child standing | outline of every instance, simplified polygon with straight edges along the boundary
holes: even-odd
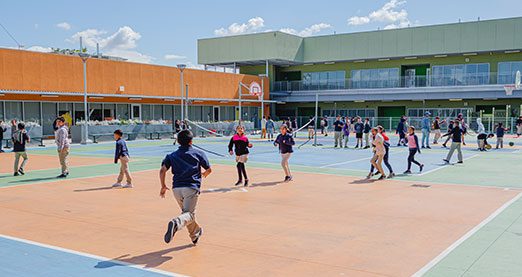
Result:
[[[24,123],[18,123],[16,131],[12,134],[13,146],[13,151],[15,155],[14,168],[14,176],[18,176],[19,174],[23,175],[25,174],[24,170],[24,166],[26,165],[28,159],[26,151],[26,143],[30,142],[30,139],[26,132]],[[20,158],[24,158],[21,164],[19,168],[19,162]]]
[[[273,139],[275,127],[274,121],[272,120],[270,116],[268,116],[268,119],[266,125],[267,130],[268,134],[268,141],[273,141]]]
[[[233,155],[235,149],[236,158],[237,166],[236,164],[238,175],[238,180],[235,184],[235,186],[241,185],[243,182],[243,175],[245,180],[244,187],[248,186],[249,179],[248,179],[246,171],[245,164],[247,161],[249,152],[248,148],[251,148],[252,146],[247,137],[244,133],[244,128],[239,124],[236,128],[236,133],[231,139],[228,145],[228,148],[230,155]]]
[[[309,140],[313,138],[315,134],[315,119],[314,117],[310,117],[308,125],[308,138]]]
[[[441,126],[439,126],[445,122],[445,120],[441,121],[439,116],[437,116],[433,122],[433,123],[434,139],[433,144],[438,144],[438,140],[440,139],[442,134],[441,131]]]
[[[364,129],[364,125],[361,121],[361,117],[357,117],[357,123],[355,123],[354,128],[354,130],[356,134],[356,147],[354,148],[359,148],[359,143],[361,148],[363,147],[363,141],[362,141]]]
[[[202,229],[197,223],[195,219],[195,212],[198,199],[200,192],[202,177],[207,177],[212,171],[208,160],[205,153],[192,147],[193,133],[188,130],[183,130],[178,135],[178,141],[180,145],[178,150],[166,156],[162,163],[160,171],[160,180],[161,186],[160,195],[163,199],[168,188],[165,183],[166,173],[171,168],[173,175],[172,188],[173,194],[183,213],[168,222],[167,230],[164,236],[164,242],[169,243],[177,231],[186,225],[192,242],[195,246],[202,234]],[[201,172],[202,167],[205,171]]]
[[[403,173],[406,174],[411,174],[411,167],[412,163],[413,163],[419,166],[420,173],[421,172],[422,172],[424,165],[415,160],[415,156],[417,153],[421,153],[419,145],[418,137],[415,133],[415,127],[411,126],[408,129],[408,134],[407,138],[409,150],[408,163],[408,169]]]
[[[370,148],[370,143],[369,138],[370,132],[372,128],[369,122],[369,118],[366,118],[364,124],[364,131],[365,145],[364,149]],[[362,141],[361,143],[361,148],[362,146]]]
[[[377,126],[378,131],[381,136],[383,137],[384,141],[384,147],[386,152],[383,158],[383,161],[386,167],[388,168],[389,172],[388,178],[392,178],[396,175],[395,174],[389,162],[389,158],[390,142],[389,138],[386,134],[384,128],[381,126]]]
[[[342,147],[342,140],[341,142],[342,136],[342,131],[344,124],[342,120],[340,115],[337,115],[335,122],[333,123],[334,129],[334,148],[336,148],[338,146]]]
[[[4,137],[4,133],[6,132],[6,128],[4,127],[3,122],[4,121],[0,120],[0,153],[2,153],[5,151],[2,148],[3,141]]]
[[[280,129],[280,133],[274,142],[274,146],[278,146],[282,158],[281,165],[285,173],[285,177],[284,181],[287,182],[292,180],[292,177],[289,166],[289,160],[293,151],[292,146],[296,144],[292,136],[288,132],[287,126],[282,125]]]
[[[496,129],[497,142],[496,143],[496,149],[503,148],[503,138],[506,130],[507,132],[508,130],[508,129],[503,127],[503,123],[499,122]]]
[[[114,162],[116,164],[120,161],[120,171],[118,176],[117,181],[112,187],[116,188],[119,187],[128,188],[132,188],[133,186],[128,164],[130,160],[127,146],[125,140],[121,138],[123,135],[122,131],[119,129],[114,132],[114,138],[116,142]],[[126,184],[122,186],[121,182],[122,182],[125,176],[126,180]]]
[[[55,140],[57,147],[58,154],[61,167],[61,174],[56,178],[66,178],[69,174],[67,157],[68,159],[70,144],[68,138],[68,129],[65,123],[65,119],[62,117],[58,117],[56,121],[58,128],[55,133]]]
[[[342,129],[343,133],[344,148],[348,148],[349,137],[351,130],[351,122],[349,117],[346,117],[345,119],[345,123]],[[341,146],[342,148],[342,144],[341,142]]]
[[[400,135],[399,136],[399,140],[397,146],[399,146],[402,144],[403,146],[407,146],[406,133],[407,133],[406,122],[406,118],[403,116],[401,117],[396,129],[396,134]]]

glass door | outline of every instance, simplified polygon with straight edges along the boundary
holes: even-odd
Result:
[[[131,107],[131,118],[137,120],[141,120],[141,104],[132,104]]]

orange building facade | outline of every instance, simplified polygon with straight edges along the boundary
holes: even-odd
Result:
[[[6,121],[12,119],[38,122],[44,126],[44,135],[52,132],[48,126],[56,116],[69,113],[73,121],[84,120],[85,116],[83,105],[84,93],[83,62],[79,56],[35,52],[20,50],[0,49],[0,119]],[[143,64],[90,57],[86,62],[86,72],[89,118],[93,120],[115,119],[166,120],[180,119],[181,87],[180,69],[173,67]],[[229,121],[239,119],[239,88],[241,83],[247,86],[255,82],[264,87],[264,112],[268,115],[269,105],[268,79],[251,75],[215,72],[191,69],[184,69],[183,76],[185,88],[188,92],[188,118],[195,121]],[[261,102],[259,98],[247,96],[241,99],[241,112],[243,120],[257,120],[261,115]],[[242,89],[242,94],[248,93],[248,89]]]

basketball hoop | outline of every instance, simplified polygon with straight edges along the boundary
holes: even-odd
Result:
[[[504,89],[506,93],[507,96],[509,96],[513,95],[513,91],[516,89],[516,85],[511,85],[511,84],[509,85],[504,85]]]
[[[260,85],[256,82],[252,82],[249,87],[249,93],[254,96],[257,96],[262,95],[262,90]]]

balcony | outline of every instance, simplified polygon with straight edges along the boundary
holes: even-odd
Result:
[[[514,78],[513,74],[498,74],[493,72],[491,73],[463,74],[458,73],[449,75],[416,76],[414,77],[404,76],[392,78],[378,78],[359,80],[350,79],[334,80],[302,81],[278,81],[274,82],[272,92],[316,91],[355,90],[368,89],[405,88],[447,87],[472,86],[484,86],[489,85],[514,83]]]

